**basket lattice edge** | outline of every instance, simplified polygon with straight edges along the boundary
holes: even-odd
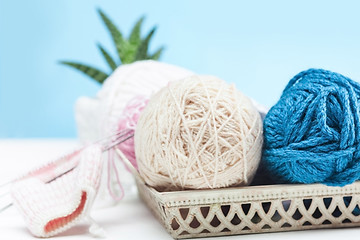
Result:
[[[329,187],[321,184],[301,185],[281,185],[255,186],[210,190],[199,190],[168,192],[159,192],[145,184],[141,179],[137,179],[139,194],[141,198],[171,235],[174,239],[257,233],[302,230],[324,228],[355,227],[360,225],[360,181],[344,187]]]

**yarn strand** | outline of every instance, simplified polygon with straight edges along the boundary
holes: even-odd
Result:
[[[211,186],[207,177],[204,171],[203,167],[200,162],[200,160],[197,154],[196,155],[196,150],[194,146],[194,143],[192,137],[192,133],[191,135],[188,125],[187,127],[187,122],[183,114],[180,114],[181,119],[183,122],[186,134],[187,134],[189,142],[189,145],[192,152],[192,155],[195,156],[196,159],[195,160],[198,164],[200,172],[204,178],[205,182],[208,186],[208,187],[212,187]],[[178,113],[181,113],[182,111],[177,100],[174,95],[174,94],[170,88],[169,87],[169,92],[170,92],[174,102],[177,109]],[[184,184],[179,183],[181,184],[181,187],[184,187]],[[179,171],[179,169],[177,166],[176,170]],[[171,171],[169,173],[171,176]]]

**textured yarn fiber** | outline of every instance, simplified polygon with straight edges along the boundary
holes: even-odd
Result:
[[[129,101],[129,103],[125,107],[121,116],[118,123],[118,131],[126,130],[130,130],[135,131],[135,130],[140,114],[143,110],[147,104],[149,100],[146,96],[138,96]],[[128,159],[137,170],[138,168],[135,155],[134,142],[134,138],[132,137],[118,145],[118,147]]]
[[[172,82],[152,97],[140,117],[135,133],[135,150],[140,172],[146,183],[160,190],[201,189],[216,188],[247,184],[251,181],[260,161],[263,140],[262,129],[262,122],[259,113],[250,100],[234,87],[215,77],[207,76],[193,76],[183,80]]]
[[[282,181],[298,183],[323,183],[329,185],[343,186],[360,179],[360,116],[359,109],[360,84],[340,74],[320,69],[310,69],[300,73],[290,80],[277,104],[271,108],[266,117],[264,123],[265,148],[263,158],[264,164],[270,173]]]

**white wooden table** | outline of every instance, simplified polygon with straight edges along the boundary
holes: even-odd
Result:
[[[115,206],[101,209],[93,209],[92,216],[99,225],[106,230],[107,239],[137,239],[158,240],[172,239],[165,230],[138,198],[134,197],[121,202]],[[17,139],[11,140],[3,138],[0,142],[0,183],[6,182],[34,167],[51,160],[53,160],[74,149],[79,145],[75,139]],[[278,233],[242,235],[228,237],[212,238],[205,239],[228,239],[232,240],[241,239],[317,239],[332,239],[336,240],[349,239],[359,239],[360,233],[360,228],[352,228],[348,229],[340,229],[318,230]],[[27,230],[23,220],[14,207],[12,207],[0,214],[0,239],[35,239]],[[67,240],[84,239],[90,239],[93,237],[88,232],[89,224],[83,223],[58,236],[58,238]]]

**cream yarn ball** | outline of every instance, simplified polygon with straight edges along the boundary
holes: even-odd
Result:
[[[141,115],[135,133],[135,150],[140,173],[147,184],[163,191],[189,189],[209,189],[250,184],[260,161],[263,140],[262,121],[259,113],[250,100],[233,86],[216,77],[210,76],[192,76],[179,81],[172,82],[153,96]]]

